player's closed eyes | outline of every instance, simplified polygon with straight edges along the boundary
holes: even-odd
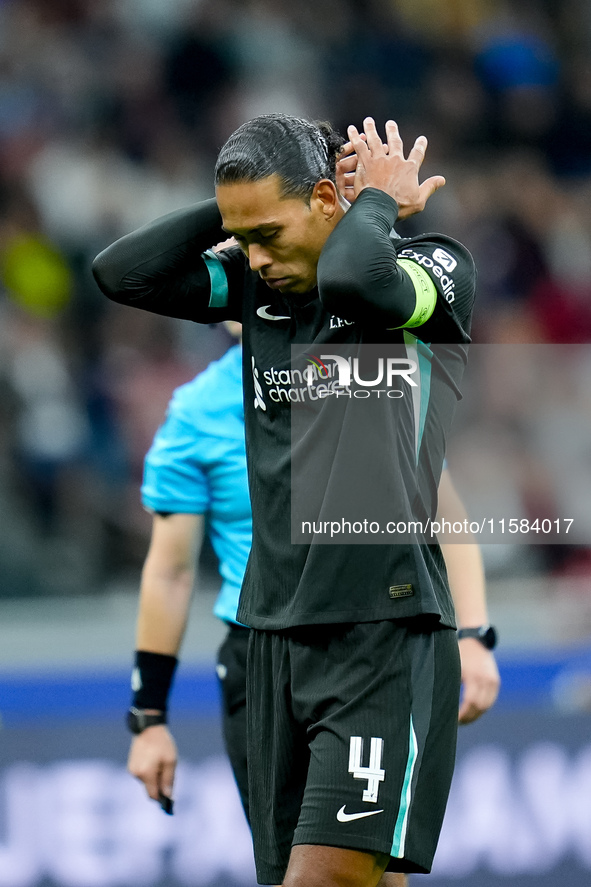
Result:
[[[233,235],[240,248],[246,251],[250,244],[270,245],[277,237],[280,232],[277,230],[272,232],[266,233],[261,232],[251,238],[249,244],[249,239],[238,235]]]
[[[253,242],[262,244],[263,245],[270,245],[276,238],[280,231],[276,230],[275,231],[262,233],[261,231],[253,240]]]

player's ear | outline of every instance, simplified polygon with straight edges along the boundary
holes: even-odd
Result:
[[[335,184],[328,179],[322,179],[314,185],[311,199],[311,203],[323,214],[327,221],[333,220],[335,216],[339,217],[342,212],[340,205],[339,195]]]

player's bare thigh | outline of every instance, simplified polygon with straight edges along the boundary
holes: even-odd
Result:
[[[406,873],[386,872],[382,876],[382,878],[379,883],[378,887],[407,887],[408,883]]]
[[[379,887],[403,887],[405,881],[391,880],[400,876],[388,873],[383,880],[384,872],[390,856],[380,853],[376,854],[349,849],[320,845],[300,844],[292,848],[288,867],[282,887]]]

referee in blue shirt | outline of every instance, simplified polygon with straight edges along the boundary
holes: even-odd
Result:
[[[142,575],[138,621],[136,659],[132,677],[133,703],[128,718],[129,727],[138,735],[132,745],[128,768],[145,783],[149,796],[160,801],[164,809],[172,813],[171,795],[177,755],[174,742],[166,726],[167,700],[188,615],[197,562],[208,516],[207,532],[218,559],[222,585],[214,605],[214,614],[228,625],[228,632],[218,654],[217,672],[222,686],[224,739],[245,811],[248,807],[248,784],[246,772],[246,681],[245,676],[248,630],[236,622],[237,601],[251,545],[252,523],[246,467],[242,389],[241,345],[236,344],[192,381],[175,390],[163,422],[145,459],[142,502],[153,514],[152,538]],[[240,324],[227,322],[230,332],[239,339]]]

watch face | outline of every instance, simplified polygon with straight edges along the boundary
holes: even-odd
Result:
[[[497,643],[497,632],[493,626],[488,626],[485,630],[480,637],[481,642],[484,644],[487,649],[491,650],[495,648]]]
[[[468,637],[477,639],[484,646],[491,651],[496,647],[498,640],[498,636],[495,628],[491,625],[485,625],[478,628],[464,628],[459,630],[458,635],[460,639]]]
[[[139,722],[138,713],[131,710],[127,712],[126,720],[127,724],[130,731],[135,734],[138,734],[143,730]]]
[[[128,712],[126,719],[127,725],[130,731],[137,735],[143,732],[149,726],[166,723],[166,717],[164,713],[156,714],[147,714],[143,711],[132,707]]]

